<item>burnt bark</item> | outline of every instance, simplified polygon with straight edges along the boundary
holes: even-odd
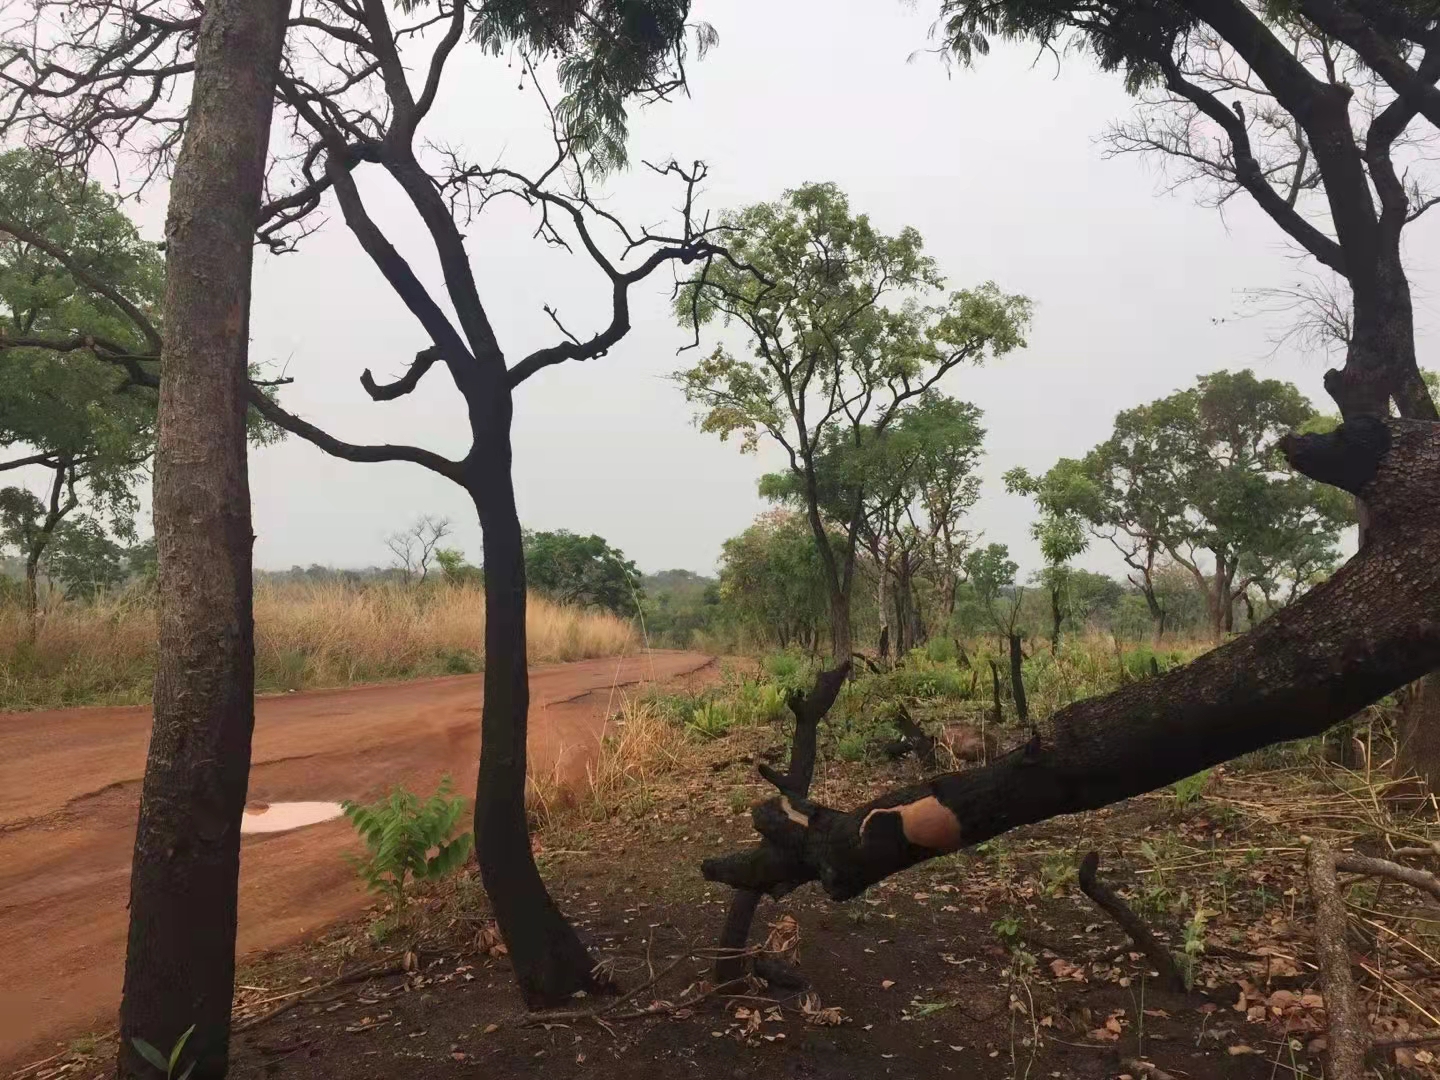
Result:
[[[480,432],[472,458],[482,462],[466,473],[466,484],[479,516],[485,560],[485,662],[481,752],[474,807],[474,829],[479,867],[525,1003],[532,1010],[565,1004],[576,992],[608,989],[608,982],[597,974],[590,954],[547,891],[533,857],[524,802],[527,767],[528,669],[526,626],[527,595],[522,536],[511,476],[510,420],[512,407],[509,390],[496,388],[493,415],[475,423]]]
[[[131,877],[129,934],[120,1017],[119,1076],[151,1077],[154,1071],[133,1048],[138,1036],[167,1053],[187,1027],[195,1027],[184,1050],[195,1080],[223,1077],[226,1073],[233,987],[241,817],[247,788],[253,718],[252,532],[246,458],[247,362],[252,255],[288,0],[210,0],[201,19],[187,128],[174,176],[166,225],[167,266],[154,490],[154,518],[159,574],[159,658],[154,691],[154,720],[142,790]]]
[[[1018,720],[1022,723],[1027,723],[1029,719],[1028,704],[1023,679],[1023,652],[1021,635],[1011,632],[1008,636],[1009,656],[1009,666],[1012,689]]]
[[[764,842],[749,851],[705,861],[706,878],[777,895],[816,879],[834,899],[847,899],[883,878],[918,862],[1057,815],[1097,808],[1154,789],[1263,746],[1317,734],[1440,664],[1440,505],[1430,497],[1440,479],[1440,424],[1395,419],[1384,424],[1391,443],[1369,479],[1356,485],[1371,512],[1368,542],[1332,578],[1242,636],[1158,678],[1138,681],[1108,695],[1075,703],[1057,713],[1031,743],[983,768],[948,774],[896,790],[847,812],[809,803],[771,800],[756,807],[752,818]]]
[[[1003,711],[1001,697],[999,669],[996,663],[993,659],[988,661],[992,677],[992,684],[993,706],[991,718],[992,723],[999,724],[1003,722]]]
[[[779,774],[762,763],[757,767],[765,779],[790,796],[802,799],[808,795],[816,760],[819,723],[833,705],[850,671],[850,661],[846,662],[835,669],[820,672],[809,696],[797,691],[791,694],[786,703],[796,717],[789,762],[785,775]],[[759,891],[741,889],[734,894],[719,940],[719,956],[715,968],[716,981],[723,984],[744,976],[744,956],[755,914],[762,895]]]

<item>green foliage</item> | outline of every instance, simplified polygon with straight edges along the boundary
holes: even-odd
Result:
[[[688,23],[690,0],[583,0],[579,2],[538,4],[525,0],[491,0],[480,6],[471,26],[472,38],[497,57],[518,46],[533,60],[555,60],[564,95],[555,111],[575,152],[585,156],[589,169],[600,174],[626,165],[627,101],[638,96],[642,102],[662,97],[684,86],[684,66],[692,45],[700,58],[719,41],[710,25]]]
[[[552,532],[525,532],[524,543],[527,581],[530,587],[562,603],[601,608],[622,616],[635,614],[642,595],[639,572],[635,564],[597,535],[583,536],[564,530]]]
[[[437,548],[434,553],[435,562],[439,566],[443,578],[448,585],[483,585],[483,571],[467,562],[462,550],[449,548]]]
[[[763,514],[741,534],[723,542],[718,595],[722,616],[757,640],[778,643],[781,647],[813,645],[828,614],[828,595],[822,563],[814,544],[810,528],[800,515],[781,510]]]
[[[1023,922],[1015,915],[1007,915],[992,921],[991,930],[1002,944],[1008,948],[1013,948],[1017,946],[1021,939],[1023,928]]]
[[[148,1041],[138,1037],[132,1038],[131,1043],[139,1054],[168,1080],[187,1080],[196,1065],[194,1060],[181,1073],[176,1072],[183,1049],[195,1028],[193,1024],[179,1036],[168,1056],[162,1053]]]
[[[1285,464],[1276,445],[1280,437],[1314,419],[1316,411],[1294,386],[1241,371],[1202,376],[1194,387],[1117,415],[1112,436],[1080,461],[1063,460],[1041,478],[1011,474],[1016,489],[1033,492],[1047,514],[1085,523],[1087,530],[1111,543],[1158,599],[1156,553],[1164,552],[1186,574],[1206,580],[1211,612],[1223,614],[1249,580],[1268,594],[1287,589],[1291,597],[1336,561],[1339,531],[1352,520],[1349,499],[1341,492],[1293,473]]]
[[[1212,770],[1208,768],[1200,772],[1176,782],[1170,787],[1176,806],[1183,808],[1192,804],[1201,798],[1212,774]]]
[[[150,351],[131,319],[110,301],[84,284],[51,256],[5,232],[0,232],[0,450],[20,450],[16,457],[41,456],[50,473],[43,502],[19,486],[5,489],[3,542],[36,562],[45,554],[62,522],[84,504],[91,512],[84,539],[108,529],[121,540],[134,539],[133,519],[140,506],[135,492],[154,444],[156,396],[151,389],[131,385],[124,369],[100,358],[86,340],[143,356]],[[142,240],[114,197],[35,152],[16,149],[0,155],[0,218],[44,238],[153,318],[163,289],[163,260],[155,246]]]
[[[695,643],[697,636],[715,631],[720,621],[720,593],[718,580],[681,569],[673,569],[642,577],[642,606],[646,630],[652,645],[685,649]]]
[[[724,702],[710,701],[698,705],[692,709],[684,724],[688,731],[704,739],[715,739],[727,735],[737,720],[733,712]]]
[[[720,344],[707,358],[675,375],[703,430],[725,439],[736,435],[743,452],[754,451],[765,437],[787,452],[788,473],[766,479],[762,493],[803,504],[826,586],[838,596],[847,592],[862,526],[878,537],[894,529],[901,506],[911,507],[921,480],[933,488],[931,503],[920,507],[931,533],[953,525],[975,497],[970,474],[981,438],[977,409],[939,395],[937,381],[962,364],[978,364],[1022,347],[1032,307],[1026,298],[1005,294],[991,282],[969,290],[946,292],[946,283],[914,228],[886,236],[865,215],[852,213],[847,197],[833,184],[809,184],[724,217],[731,260],[714,264],[678,290],[674,308],[681,322],[740,324],[749,336],[749,356],[739,357]],[[955,535],[947,540],[952,557],[964,540]],[[839,534],[837,542],[823,531],[827,521]]]
[[[446,775],[433,795],[423,801],[402,786],[396,786],[385,799],[366,806],[347,801],[341,807],[366,845],[368,857],[351,860],[370,891],[393,902],[397,918],[403,918],[406,889],[413,881],[437,881],[459,870],[472,850],[474,837],[468,831],[451,838],[466,809],[464,798],[451,795],[451,779]]]

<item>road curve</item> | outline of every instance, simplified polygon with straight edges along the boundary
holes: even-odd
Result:
[[[150,725],[147,708],[85,708],[0,715],[0,1075],[54,1051],[58,1039],[112,1028],[123,969],[129,866]],[[477,768],[482,676],[466,676],[259,698],[248,798],[265,802],[373,798],[396,781],[427,792],[448,772],[461,792],[473,791]],[[242,847],[238,952],[243,956],[284,945],[364,907],[367,899],[340,854],[354,843],[349,825],[341,819],[290,832],[245,837]],[[714,660],[699,653],[656,651],[637,657],[592,660],[532,668],[529,752],[533,770],[582,776],[622,686],[705,677]]]

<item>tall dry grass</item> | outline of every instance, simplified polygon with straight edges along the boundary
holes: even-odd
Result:
[[[257,689],[263,692],[339,686],[480,671],[483,663],[484,596],[479,586],[435,584],[413,589],[391,584],[287,583],[259,585],[255,595]],[[89,603],[52,603],[42,615],[34,645],[27,641],[25,615],[15,607],[0,607],[0,711],[86,704],[133,704],[148,701],[155,669],[156,611],[152,597],[125,593]],[[529,654],[533,662],[565,661],[624,653],[636,643],[631,624],[609,614],[561,606],[532,594],[528,612]]]

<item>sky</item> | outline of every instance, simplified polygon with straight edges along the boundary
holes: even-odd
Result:
[[[1214,370],[1243,368],[1294,382],[1322,406],[1325,358],[1274,352],[1279,318],[1244,315],[1246,291],[1296,281],[1298,260],[1273,223],[1237,198],[1221,216],[1136,157],[1105,160],[1097,136],[1132,107],[1117,78],[1095,72],[1085,58],[1038,59],[1028,50],[1000,46],[973,69],[950,69],[927,49],[933,1],[809,0],[770,4],[696,0],[694,15],[716,26],[720,46],[689,68],[690,97],[649,108],[632,118],[632,159],[706,162],[705,206],[716,211],[769,199],[807,181],[835,181],[883,231],[916,226],[954,289],[992,280],[1036,303],[1028,347],[985,368],[957,371],[944,388],[982,407],[987,431],[983,494],[970,523],[989,542],[1007,543],[1025,571],[1039,566],[1029,500],[1005,495],[999,476],[1016,464],[1040,471],[1105,439],[1116,411],[1161,397]],[[649,572],[674,567],[713,573],[723,543],[764,509],[755,480],[781,463],[772,449],[752,456],[695,429],[690,408],[668,375],[695,357],[668,310],[669,276],[632,293],[632,332],[604,358],[548,369],[517,391],[513,469],[522,521],[527,527],[601,534]],[[398,374],[427,340],[328,205],[326,226],[291,255],[258,257],[254,288],[252,357],[296,379],[281,396],[286,407],[354,441],[413,442],[459,457],[468,443],[460,400],[442,367],[432,370],[417,392],[392,403],[371,403],[357,380],[367,366],[381,379]],[[478,560],[480,535],[473,508],[459,487],[414,465],[340,462],[295,438],[251,455],[257,567],[382,565],[389,560],[383,538],[425,513],[453,519],[455,544]],[[557,339],[546,302],[582,337],[608,320],[608,287],[596,269],[531,237],[535,221],[515,203],[491,206],[466,234],[475,274],[499,339],[512,360]],[[515,67],[462,46],[423,135],[485,160],[537,164],[549,144],[540,100]],[[359,182],[373,213],[428,283],[440,284],[439,272],[418,220],[388,183],[362,169]],[[639,168],[606,182],[607,207],[637,223],[663,223],[676,191]],[[1428,230],[1410,238],[1421,365],[1433,366],[1439,283]],[[158,235],[164,204],[154,196],[137,211],[146,233]],[[1080,561],[1095,569],[1118,571],[1118,563],[1097,549]]]

